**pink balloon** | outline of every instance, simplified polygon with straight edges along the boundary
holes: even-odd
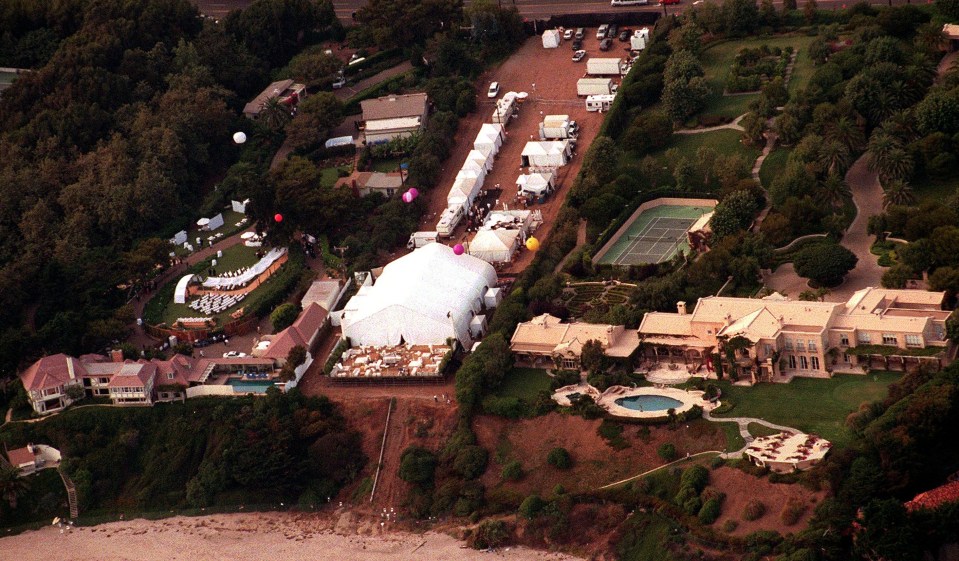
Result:
[[[461,244],[457,244],[453,246],[453,251],[455,255],[462,255],[465,251],[465,247]]]
[[[407,192],[411,194],[411,196],[415,199],[419,194],[418,190],[414,187],[411,187]]]
[[[402,200],[406,203],[411,203],[414,199],[414,197],[409,191],[402,194]]]

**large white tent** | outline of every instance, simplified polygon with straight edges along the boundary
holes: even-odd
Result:
[[[469,244],[469,254],[490,263],[509,262],[521,242],[522,231],[515,229],[500,229],[492,230],[484,229],[479,231]]]
[[[175,288],[174,297],[174,303],[179,304],[185,304],[188,296],[187,289],[191,282],[199,282],[200,278],[198,275],[192,274],[188,274],[180,278]]]
[[[483,124],[474,142],[474,149],[485,155],[491,159],[498,151],[504,139],[503,126],[499,124],[488,124]]]
[[[373,286],[359,293],[347,303],[341,326],[343,335],[349,338],[354,346],[412,344],[444,344],[448,338],[455,338],[466,348],[470,348],[472,340],[469,331],[470,321],[480,309],[486,290],[496,284],[496,273],[489,263],[469,255],[455,255],[451,247],[433,242],[388,264]]]
[[[522,152],[521,157],[523,166],[527,166],[543,168],[553,168],[565,165],[569,160],[571,153],[569,142],[565,140],[559,141],[532,141],[527,143]]]
[[[519,192],[525,194],[540,196],[552,191],[554,187],[553,177],[553,173],[547,172],[545,173],[534,173],[517,176],[516,184]]]

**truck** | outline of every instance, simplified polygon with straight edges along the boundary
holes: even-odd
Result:
[[[407,244],[408,249],[414,249],[422,247],[430,243],[436,243],[438,236],[438,231],[417,231],[412,234]]]
[[[623,73],[624,63],[622,58],[591,58],[587,60],[587,74],[595,76],[621,76]]]
[[[604,94],[602,95],[591,95],[586,98],[586,107],[587,111],[592,112],[600,111],[601,112],[609,110],[615,98],[615,94]]]
[[[610,94],[613,90],[613,81],[609,78],[582,78],[577,81],[577,95],[584,96]]]
[[[569,139],[573,132],[569,115],[546,115],[540,126],[540,137],[542,140],[551,139]]]
[[[459,205],[449,207],[443,211],[437,224],[436,231],[438,237],[450,237],[456,227],[462,219],[464,215],[464,206]]]
[[[646,46],[646,41],[644,37],[640,35],[634,35],[630,37],[630,50],[635,52],[644,50]]]

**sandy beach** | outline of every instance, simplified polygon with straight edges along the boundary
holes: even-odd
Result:
[[[380,561],[425,561],[444,560],[469,561],[494,558],[519,561],[580,561],[577,557],[516,547],[505,547],[491,553],[462,548],[464,543],[445,534],[433,532],[422,534],[383,531],[374,524],[360,525],[348,512],[333,519],[327,516],[290,513],[245,513],[190,517],[181,516],[155,521],[139,519],[65,530],[52,527],[0,539],[2,558],[23,561],[49,561],[51,557],[64,561],[296,561],[307,559],[325,560],[346,559]]]

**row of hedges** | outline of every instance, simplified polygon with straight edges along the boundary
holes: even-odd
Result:
[[[349,337],[344,337],[338,345],[334,348],[324,366],[324,371],[323,369],[324,376],[329,376],[333,368],[340,359],[344,352],[351,347],[351,343]]]

